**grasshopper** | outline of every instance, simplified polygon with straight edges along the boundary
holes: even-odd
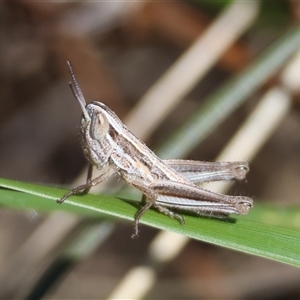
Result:
[[[219,217],[235,214],[245,215],[253,205],[253,201],[250,197],[238,196],[230,196],[212,192],[199,187],[197,184],[213,181],[243,180],[249,169],[248,164],[244,162],[207,162],[175,159],[169,160],[163,160],[158,157],[138,138],[126,127],[113,111],[101,102],[91,102],[87,104],[77,81],[71,63],[67,62],[72,80],[69,84],[73,93],[79,104],[83,113],[81,121],[81,142],[84,154],[89,162],[89,169],[86,183],[74,188],[56,202],[61,203],[69,197],[81,191],[88,192],[92,186],[97,185],[106,180],[114,174],[118,173],[125,182],[141,191],[143,195],[142,202],[144,206],[135,214],[133,238],[138,236],[139,220],[146,211],[152,207],[164,214],[184,224],[184,218],[171,209],[182,209],[196,212],[200,214]],[[92,172],[94,166],[101,171],[101,175],[92,180]]]

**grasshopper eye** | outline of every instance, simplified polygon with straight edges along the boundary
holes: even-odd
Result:
[[[91,118],[90,131],[90,135],[92,139],[99,140],[103,140],[106,134],[108,133],[109,129],[109,122],[105,116],[101,113],[94,113]]]

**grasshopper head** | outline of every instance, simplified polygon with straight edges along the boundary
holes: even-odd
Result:
[[[92,102],[87,105],[86,104],[85,110],[88,116],[89,117],[86,117],[84,112],[83,114],[81,122],[83,132],[84,131],[88,131],[90,138],[93,140],[101,142],[102,141],[106,138],[106,136],[109,131],[110,127],[110,125],[109,121],[107,117],[106,106],[100,102]]]
[[[82,145],[83,151],[90,163],[100,169],[105,165],[106,165],[110,156],[114,146],[110,139],[108,139],[108,134],[110,127],[110,122],[108,118],[110,110],[103,104],[99,102],[92,102],[87,105],[85,99],[77,81],[70,62],[67,62],[72,79],[72,81],[69,85],[82,110],[81,128],[82,138]]]

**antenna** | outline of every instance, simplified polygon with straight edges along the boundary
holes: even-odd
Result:
[[[77,100],[78,101],[83,113],[85,119],[89,121],[90,117],[85,107],[86,106],[86,102],[81,89],[76,79],[75,72],[74,74],[73,68],[70,62],[71,61],[67,61],[67,64],[71,75],[72,81],[73,82],[69,82],[69,85],[74,96]]]

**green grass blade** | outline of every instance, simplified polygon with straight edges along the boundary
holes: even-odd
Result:
[[[272,206],[263,206],[257,205],[247,216],[231,218],[227,220],[218,220],[185,214],[186,225],[182,226],[176,221],[153,210],[148,211],[143,217],[141,223],[161,229],[176,232],[195,239],[237,250],[297,266],[300,266],[300,225],[299,221],[300,208],[280,208]],[[82,196],[73,196],[60,206],[54,201],[62,196],[67,190],[4,179],[0,179],[0,203],[4,206],[22,210],[31,209],[42,211],[65,210],[86,217],[102,218],[110,216],[129,220],[133,220],[135,214],[139,206],[135,201],[123,200],[111,197],[90,194]]]

